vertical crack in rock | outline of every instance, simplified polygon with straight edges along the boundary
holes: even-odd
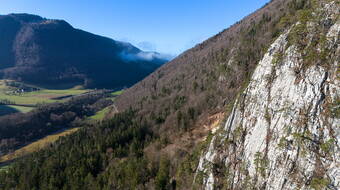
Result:
[[[313,115],[314,119],[318,116],[317,115],[318,110],[321,110],[317,108],[319,108],[319,107],[325,99],[326,98],[325,91],[325,84],[328,78],[328,72],[325,72],[323,80],[321,81],[320,92],[319,91],[320,95],[320,99],[317,102],[315,106]]]

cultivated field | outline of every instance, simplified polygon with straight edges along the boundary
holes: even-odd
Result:
[[[56,102],[60,102],[64,101],[73,96],[79,95],[84,93],[89,92],[89,90],[83,89],[79,89],[75,88],[62,90],[45,89],[30,85],[14,82],[16,81],[4,80],[0,80],[0,100],[5,102],[1,103],[6,105],[0,105],[0,116],[3,115],[17,112],[21,112],[25,113],[31,111],[35,107],[40,104],[51,103]],[[21,86],[11,86],[7,84],[11,82],[15,83]],[[23,89],[35,89],[30,91]]]
[[[33,86],[30,87],[35,88],[39,89],[39,90],[28,92],[22,92],[21,93],[20,88],[6,85],[5,80],[0,80],[0,99],[5,99],[11,101],[12,101],[16,104],[20,104],[35,105],[41,103],[50,103],[58,101],[60,97],[65,97],[75,95],[77,95],[88,92],[90,90],[80,89],[74,89],[76,88],[63,90],[45,89]],[[30,86],[30,85],[23,84],[23,85]]]

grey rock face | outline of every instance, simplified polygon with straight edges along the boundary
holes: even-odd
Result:
[[[313,21],[308,22],[308,39],[313,39],[313,36],[320,35],[326,36],[325,46],[315,47],[319,52],[329,48],[334,50],[327,58],[328,64],[314,63],[307,66],[303,63],[307,55],[300,52],[296,44],[289,42],[290,35],[295,28],[302,23],[297,23],[278,38],[271,46],[256,68],[249,85],[238,98],[230,115],[224,127],[213,138],[208,149],[201,156],[194,183],[201,183],[203,189],[296,189],[340,189],[340,154],[339,150],[340,132],[340,119],[338,114],[340,95],[339,65],[340,51],[339,43],[340,21],[338,15],[340,9],[338,4],[334,1],[322,6],[323,17],[320,17],[322,22],[330,21],[331,25],[328,30],[321,34],[313,33],[313,28],[317,24]]]

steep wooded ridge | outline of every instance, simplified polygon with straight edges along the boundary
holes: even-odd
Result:
[[[224,112],[227,105],[234,101],[235,97],[241,89],[245,87],[258,62],[262,57],[273,40],[291,24],[289,20],[285,21],[280,20],[283,16],[295,13],[298,9],[302,9],[304,5],[304,1],[298,1],[294,4],[289,1],[277,0],[270,3],[224,31],[191,49],[181,55],[177,58],[161,67],[145,79],[126,91],[124,95],[119,97],[116,102],[118,109],[123,110],[132,107],[138,110],[143,115],[148,116],[154,120],[155,126],[162,133],[174,134],[173,131],[189,131],[212,115],[217,113]]]
[[[153,71],[167,61],[161,58],[158,54],[150,52],[144,52],[133,46],[131,44],[120,42],[73,28],[70,24],[62,20],[56,20],[46,19],[39,16],[24,14],[9,14],[11,15],[0,16],[0,78],[17,80],[48,87],[54,87],[68,88],[77,85],[82,85],[88,88],[121,88],[130,86],[142,79]],[[149,59],[144,57],[149,54]]]
[[[48,148],[16,162],[4,172],[0,172],[0,188],[9,189],[202,189],[339,189],[339,59],[339,2],[330,0],[274,0],[265,6],[233,26],[183,54],[160,68],[145,79],[124,92],[115,102],[121,113],[115,114],[112,119],[95,126],[84,127],[78,132],[57,142]]]

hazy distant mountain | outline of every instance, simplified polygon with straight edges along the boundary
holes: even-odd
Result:
[[[0,78],[13,79],[49,87],[69,87],[80,84],[92,88],[117,88],[131,85],[140,80],[153,71],[166,61],[161,55],[153,52],[144,52],[128,43],[119,42],[108,38],[96,35],[74,28],[69,24],[62,20],[52,20],[43,18],[39,16],[26,14],[11,14],[4,16],[0,16]]]

